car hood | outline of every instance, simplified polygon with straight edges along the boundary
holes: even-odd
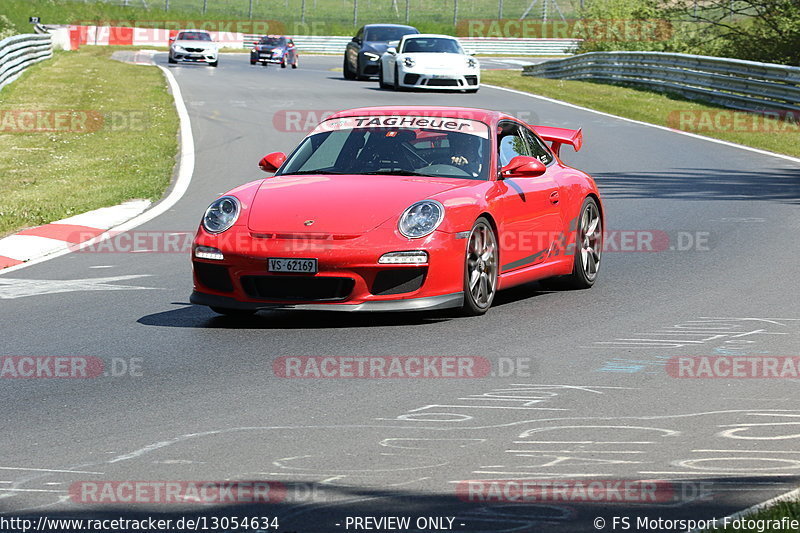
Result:
[[[248,226],[250,231],[261,233],[321,233],[339,235],[357,235],[372,230],[390,218],[397,217],[413,203],[445,191],[475,184],[473,180],[446,178],[373,175],[287,175],[265,179],[257,192],[249,211]],[[305,224],[312,219],[312,225]]]
[[[406,58],[411,58],[415,63],[414,68],[450,70],[455,69],[462,69],[466,67],[466,60],[467,56],[461,54],[449,53],[434,53],[424,52],[422,53],[404,53],[399,56],[400,64]]]
[[[383,54],[387,50],[389,46],[389,42],[379,41],[368,41],[363,43],[362,52],[373,52],[379,55]]]
[[[200,48],[206,49],[211,48],[217,48],[217,43],[210,41],[186,40],[176,40],[173,44],[183,47]]]

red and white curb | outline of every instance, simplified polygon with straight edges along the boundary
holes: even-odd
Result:
[[[44,225],[25,229],[0,240],[0,269],[14,266],[72,248],[81,243],[94,239],[109,230],[135,217],[145,211],[152,203],[148,200],[132,200],[116,206],[102,208]]]
[[[116,233],[126,232],[154,219],[172,209],[187,191],[192,179],[195,162],[194,144],[190,120],[179,86],[173,74],[164,66],[156,66],[164,73],[174,100],[179,119],[179,140],[180,144],[177,176],[167,197],[154,205],[146,200],[133,200],[117,206],[103,208],[59,221],[37,228],[32,228],[0,240],[0,276],[23,268],[67,254],[80,247],[64,238],[74,238],[76,228],[63,228],[64,225],[80,226],[80,231],[97,232],[94,237],[83,239],[83,243],[99,242]],[[50,229],[41,229],[58,225],[63,226]]]

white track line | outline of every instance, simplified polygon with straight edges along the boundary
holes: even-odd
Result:
[[[626,118],[558,100],[526,92],[488,84],[483,85],[487,87],[533,98],[616,119],[640,125],[654,128],[697,139],[703,140],[760,154],[786,160],[795,163],[800,163],[800,158],[790,156],[709,137],[632,119]],[[716,520],[714,524],[721,523],[726,518],[732,520],[752,513],[781,502],[800,498],[800,487],[770,500],[755,505],[721,519]],[[701,530],[695,529],[687,533],[700,533]]]
[[[164,73],[172,92],[180,124],[180,158],[178,171],[174,186],[169,195],[150,209],[128,221],[93,239],[47,256],[18,265],[4,269],[0,272],[1,276],[20,269],[56,258],[81,248],[106,240],[112,235],[131,230],[159,216],[175,205],[185,194],[191,182],[195,163],[195,157],[194,144],[189,115],[183,100],[180,88],[173,74],[165,67],[157,65]]]
[[[759,149],[735,143],[701,135],[683,131],[659,125],[627,118],[599,111],[574,104],[518,90],[487,84],[483,84],[484,87],[500,90],[538,99],[557,104],[632,123],[662,130],[689,137],[719,144],[773,157],[779,158],[800,164],[800,158]]]

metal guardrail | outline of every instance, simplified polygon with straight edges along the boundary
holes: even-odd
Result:
[[[524,67],[522,75],[549,78],[583,80],[588,79],[637,85],[676,92],[688,98],[700,99],[731,108],[752,111],[769,111],[782,110],[800,112],[800,67],[789,66],[715,57],[655,52],[593,52],[562,59],[552,60]]]
[[[473,51],[478,54],[492,54],[521,56],[528,55],[562,55],[575,53],[581,41],[576,39],[546,39],[524,38],[458,38],[464,48]],[[321,53],[342,54],[351,38],[346,36],[307,36],[299,35],[291,37],[301,53]],[[243,47],[247,48],[253,46],[260,36],[245,34],[243,40]]]
[[[51,36],[46,34],[23,34],[7,38],[0,41],[0,89],[17,79],[24,69],[37,62],[50,58],[53,54]]]

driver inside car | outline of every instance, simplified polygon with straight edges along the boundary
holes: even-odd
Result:
[[[449,163],[463,170],[475,178],[480,174],[482,166],[482,158],[480,152],[480,139],[472,135],[460,133],[451,133],[448,137],[448,141],[450,149],[450,156]]]

